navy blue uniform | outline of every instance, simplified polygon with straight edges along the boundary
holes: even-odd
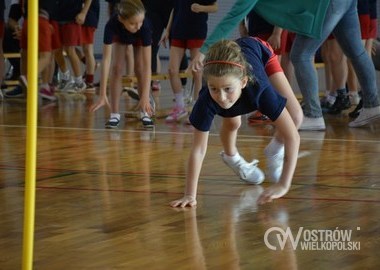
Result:
[[[273,121],[277,119],[283,110],[286,104],[286,99],[277,93],[275,89],[271,85],[268,77],[265,71],[265,66],[273,54],[269,49],[260,42],[253,38],[249,37],[245,37],[237,40],[248,62],[251,66],[255,80],[254,84],[248,84],[242,91],[242,95],[231,108],[225,109],[219,106],[212,98],[206,85],[201,89],[199,96],[194,106],[189,119],[192,125],[197,129],[201,131],[209,131],[215,115],[219,115],[223,117],[233,117],[246,114],[258,110],[262,113],[267,116]]]
[[[61,1],[55,0],[39,0],[39,10],[42,11],[46,12],[49,16],[49,20],[50,19],[56,15],[60,12],[59,6],[59,2]],[[28,1],[26,0],[24,0],[23,3],[24,7],[23,7],[25,14],[21,14],[25,17],[23,18],[27,18],[27,13],[28,13],[27,9],[28,5]],[[20,7],[20,13],[21,11],[21,5]],[[63,0],[61,0],[62,3]]]
[[[124,44],[133,44],[135,45],[139,43],[143,46],[150,46],[152,43],[152,32],[150,22],[145,18],[141,27],[136,33],[129,32],[119,20],[117,15],[113,15],[109,20],[105,26],[103,44],[111,44],[117,42]]]
[[[200,12],[202,13],[196,13],[191,11],[191,6],[193,3],[197,3],[201,5],[210,5],[216,2],[216,0],[175,0],[174,3],[174,10],[173,19],[170,36],[171,39],[185,40],[198,39],[205,39],[207,35],[207,27],[208,13]]]
[[[85,26],[97,28],[98,26],[100,9],[100,5],[99,0],[92,0],[91,4],[87,13],[84,24],[83,25]]]
[[[84,1],[82,0],[60,0],[59,3],[58,8],[59,12],[57,12],[56,20],[61,23],[66,23],[75,22],[75,19],[77,15],[81,12],[83,5]]]
[[[4,17],[5,5],[5,0],[0,0],[0,21],[4,21]]]

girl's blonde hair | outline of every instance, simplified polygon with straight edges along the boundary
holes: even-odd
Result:
[[[141,0],[121,0],[117,5],[117,12],[120,17],[124,19],[128,19],[136,15],[143,13],[145,14],[145,8]]]
[[[241,79],[248,77],[249,81],[253,81],[253,78],[250,72],[251,68],[241,50],[241,48],[235,41],[227,40],[221,40],[210,47],[205,57],[205,62],[203,72],[203,76],[206,81],[209,76],[221,77],[227,75],[233,75]]]

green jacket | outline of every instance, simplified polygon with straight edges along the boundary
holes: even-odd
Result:
[[[329,6],[330,0],[237,0],[231,9],[215,28],[213,32],[209,35],[201,49],[201,53],[205,53],[211,45],[217,41],[226,37],[230,34],[254,7],[256,12],[272,24],[297,33],[312,37],[319,38],[321,34],[323,24],[328,6]]]

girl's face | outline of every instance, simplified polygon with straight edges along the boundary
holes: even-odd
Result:
[[[219,106],[225,109],[231,108],[239,98],[241,96],[242,90],[246,85],[248,80],[247,78],[241,79],[235,76],[231,75],[226,75],[221,77],[211,76],[208,77],[207,84],[212,98],[217,102]]]
[[[145,15],[142,13],[135,15],[127,19],[123,18],[119,15],[118,18],[119,21],[123,24],[126,29],[127,30],[132,33],[136,33],[141,27],[143,23]]]

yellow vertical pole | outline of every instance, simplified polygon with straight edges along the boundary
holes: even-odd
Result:
[[[38,0],[29,0],[27,9],[28,11],[27,17],[28,21],[28,30],[27,34],[28,38],[27,43],[27,78],[28,82],[27,97],[27,126],[26,149],[25,191],[24,204],[24,223],[22,270],[28,270],[33,268],[34,227],[35,217],[36,162],[37,130],[37,120],[38,98],[37,88],[38,80]]]

